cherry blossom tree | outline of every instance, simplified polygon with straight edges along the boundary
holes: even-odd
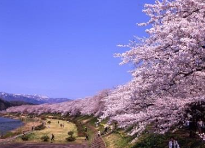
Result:
[[[53,104],[32,105],[24,105],[16,107],[11,107],[6,110],[8,112],[29,113],[39,114],[46,113],[60,113],[63,115],[69,114],[70,115],[90,115],[97,116],[101,115],[103,110],[104,110],[104,100],[109,94],[110,90],[107,89],[100,92],[96,95],[91,97],[87,97],[82,99],[78,99],[71,101]]]
[[[131,73],[133,77],[132,81],[125,85],[120,87],[112,93],[106,100],[106,108],[102,117],[110,117],[111,120],[117,120],[121,127],[133,126],[133,130],[130,134],[141,133],[149,123],[157,122],[156,132],[164,133],[172,126],[177,124],[182,120],[186,104],[200,100],[204,100],[205,89],[205,20],[205,0],[158,0],[153,4],[145,4],[145,9],[143,10],[150,18],[149,22],[139,24],[139,26],[152,26],[146,30],[149,36],[148,38],[140,38],[123,47],[127,47],[131,49],[121,54],[117,54],[117,56],[122,58],[122,64],[131,63],[135,66]]]

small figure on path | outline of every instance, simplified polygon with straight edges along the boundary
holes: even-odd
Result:
[[[185,123],[185,127],[189,129],[190,127],[190,120],[186,120]]]
[[[115,124],[114,129],[117,129],[117,122],[114,122],[114,126]]]
[[[95,122],[96,127],[98,127],[99,126],[99,122]]]
[[[101,133],[99,129],[98,131],[98,137],[102,136],[101,135]]]
[[[87,132],[87,127],[85,127],[85,132]]]
[[[108,131],[108,126],[106,124],[104,131],[105,135]]]
[[[203,141],[205,141],[205,135],[203,133]]]
[[[59,120],[58,123],[59,125]]]
[[[53,142],[55,137],[53,133],[52,132],[51,139],[51,144]]]
[[[88,133],[87,135],[86,133],[85,140],[87,140],[88,142],[89,138]]]
[[[169,142],[169,148],[180,148],[179,144],[178,144],[177,140],[176,140],[172,137]]]
[[[197,125],[199,133],[200,135],[202,133],[203,123],[204,122],[200,119],[197,123]]]
[[[113,131],[113,125],[110,126],[111,132]]]

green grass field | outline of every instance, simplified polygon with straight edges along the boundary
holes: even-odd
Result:
[[[73,130],[74,134],[73,136],[76,137],[76,141],[77,143],[81,143],[83,138],[85,137],[77,137],[77,127],[73,123],[61,120],[53,119],[48,119],[44,122],[46,122],[46,127],[45,129],[41,130],[37,130],[31,133],[28,142],[38,142],[36,143],[42,142],[41,137],[45,135],[48,135],[51,139],[51,134],[54,134],[55,138],[54,144],[55,143],[64,143],[68,142],[64,139],[68,137],[68,132]],[[23,142],[21,138],[17,138],[16,141],[17,142]],[[61,127],[60,124],[64,124],[64,127]],[[47,122],[50,121],[52,122],[49,125]],[[59,125],[58,123],[59,120]]]
[[[129,148],[129,146],[126,140],[127,139],[125,139],[120,135],[116,133],[113,133],[109,135],[105,137],[104,136],[105,143],[106,141],[106,146],[109,148]]]

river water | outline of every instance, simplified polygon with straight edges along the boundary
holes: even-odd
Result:
[[[2,117],[0,117],[0,135],[4,135],[5,134],[9,131],[13,130],[23,125],[23,124],[20,120],[8,118]]]

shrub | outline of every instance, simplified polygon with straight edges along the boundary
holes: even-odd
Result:
[[[46,122],[49,124],[51,124],[51,121]]]
[[[29,134],[28,134],[21,136],[21,139],[24,141],[28,141],[30,138],[31,140],[31,138],[33,134],[31,133]]]
[[[41,140],[45,142],[49,141],[49,136],[47,135],[45,135],[41,137]]]
[[[74,137],[67,137],[66,140],[70,142],[75,141],[77,139]]]
[[[26,135],[24,135],[20,138],[24,141],[28,141],[29,137]]]
[[[74,132],[73,131],[69,131],[68,134],[70,137],[66,138],[67,141],[72,142],[70,141],[75,141],[76,139],[77,138],[73,137]]]
[[[74,132],[73,131],[69,131],[68,134],[70,137],[73,137]]]
[[[42,130],[46,128],[44,124],[42,122],[42,124],[36,127],[35,126],[35,130]]]

